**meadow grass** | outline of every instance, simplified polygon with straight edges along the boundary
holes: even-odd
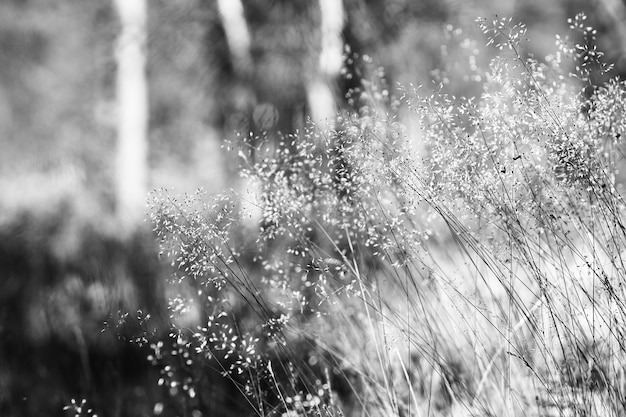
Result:
[[[177,269],[169,284],[172,327],[167,340],[149,340],[155,353],[149,359],[163,371],[160,382],[187,415],[202,415],[212,400],[205,370],[217,370],[230,385],[249,414],[261,416],[471,416],[617,416],[625,413],[624,339],[626,307],[623,300],[626,240],[621,176],[626,90],[619,79],[598,85],[593,78],[610,71],[593,45],[594,33],[581,14],[570,20],[575,41],[558,37],[554,54],[541,61],[522,55],[525,27],[505,20],[478,23],[499,54],[485,69],[470,64],[471,82],[483,85],[479,97],[453,97],[444,73],[434,94],[407,85],[401,102],[408,105],[421,128],[410,132],[393,114],[398,105],[383,82],[365,84],[351,96],[378,102],[338,116],[334,130],[321,131],[312,126],[287,136],[243,136],[229,146],[241,160],[244,191],[214,198],[200,194],[176,198],[161,190],[152,196],[151,217],[164,254]]]

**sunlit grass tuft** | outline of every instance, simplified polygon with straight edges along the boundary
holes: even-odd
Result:
[[[590,82],[595,73],[607,70],[593,44],[594,33],[581,14],[569,22],[585,41],[577,46],[557,37],[557,52],[542,62],[520,54],[525,28],[506,20],[478,21],[489,42],[502,51],[486,70],[470,66],[484,86],[480,97],[453,97],[444,79],[437,92],[423,95],[417,88],[405,88],[404,99],[422,123],[415,138],[390,114],[372,108],[338,117],[336,130],[322,132],[313,127],[281,138],[245,137],[231,147],[241,157],[244,179],[257,186],[256,192],[211,199],[201,194],[176,199],[165,193],[155,193],[150,214],[164,251],[178,271],[171,281],[171,351],[164,352],[162,342],[154,343],[153,363],[163,369],[161,382],[186,410],[207,410],[211,387],[204,371],[216,368],[240,396],[248,413],[261,416],[340,415],[398,416],[467,415],[515,416],[542,415],[623,415],[626,308],[623,291],[626,241],[621,176],[626,88],[619,79],[597,87]],[[259,229],[251,229],[241,208],[257,207]]]

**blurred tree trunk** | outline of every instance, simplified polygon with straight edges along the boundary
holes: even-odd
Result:
[[[118,38],[116,48],[117,74],[117,101],[118,107],[116,185],[117,216],[125,229],[131,229],[138,226],[143,218],[147,196],[147,150],[148,108],[146,66],[146,34],[147,4],[146,0],[114,0],[121,24],[121,32]]]
[[[599,0],[599,3],[604,7],[606,16],[610,20],[616,31],[618,36],[617,36],[620,48],[620,52],[619,56],[622,57],[626,56],[626,7],[622,0]]]
[[[251,39],[244,13],[244,9],[241,0],[218,0],[217,3],[219,12],[222,19],[224,29],[228,45],[230,51],[232,64],[235,71],[240,76],[248,74],[252,67],[252,61],[250,51]]]
[[[321,34],[321,48],[317,73],[307,84],[307,96],[312,120],[321,128],[332,128],[337,109],[337,99],[333,87],[339,77],[343,62],[343,45],[342,33],[344,25],[344,12],[342,0],[319,0],[321,20],[320,30]]]

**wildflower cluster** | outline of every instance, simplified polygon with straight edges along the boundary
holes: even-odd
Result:
[[[74,413],[74,417],[97,417],[97,415],[92,409],[87,407],[87,400],[83,399],[79,403],[75,399],[71,399],[70,405],[65,406],[63,410],[70,410]]]

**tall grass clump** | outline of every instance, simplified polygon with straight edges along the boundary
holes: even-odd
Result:
[[[580,15],[570,20],[573,38],[557,38],[555,53],[541,61],[522,54],[525,28],[507,20],[479,21],[480,27],[499,53],[484,70],[472,55],[468,83],[480,83],[483,92],[475,97],[453,97],[445,73],[435,94],[421,94],[418,88],[405,88],[403,101],[420,121],[419,131],[410,131],[392,115],[397,107],[384,83],[364,83],[353,102],[370,103],[340,116],[331,132],[314,128],[277,138],[244,136],[230,147],[241,160],[244,183],[251,192],[211,198],[199,194],[178,199],[160,191],[153,196],[151,216],[164,253],[177,269],[170,283],[172,326],[169,338],[151,341],[154,353],[149,359],[163,371],[160,382],[188,415],[205,415],[219,399],[211,397],[221,382],[206,375],[215,370],[228,386],[240,413],[263,416],[426,416],[437,415],[524,416],[617,416],[626,413],[624,266],[626,243],[621,174],[626,88],[617,78],[600,85],[594,82],[610,71],[593,45],[595,32]]]

